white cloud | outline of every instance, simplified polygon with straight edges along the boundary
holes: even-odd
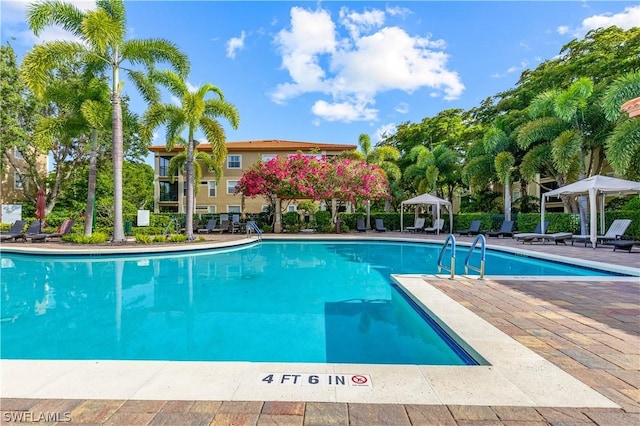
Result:
[[[244,42],[246,34],[245,31],[241,31],[240,37],[235,37],[230,39],[227,43],[227,57],[234,59],[236,55],[236,51],[240,50],[244,48]]]
[[[571,35],[577,38],[583,37],[589,31],[600,28],[606,28],[612,26],[617,26],[625,30],[635,27],[638,27],[640,22],[640,5],[638,6],[625,7],[623,12],[617,13],[607,13],[591,16],[583,20],[581,24],[578,28],[572,29],[567,26],[562,26],[557,29],[559,34],[564,34],[571,33]]]
[[[377,128],[374,133],[376,138],[376,145],[378,144],[377,143],[383,140],[387,137],[392,135],[396,133],[397,129],[396,124],[392,123],[388,123]]]
[[[4,1],[0,2],[1,11],[0,16],[0,23],[3,28],[3,32],[6,37],[14,38],[18,44],[26,46],[32,46],[37,43],[59,40],[78,41],[78,39],[66,31],[57,26],[52,26],[46,27],[37,38],[28,27],[26,16],[28,6],[34,2],[33,0],[16,0]],[[85,11],[95,9],[95,2],[83,0],[67,0],[66,2],[74,5],[80,10]]]
[[[409,112],[409,104],[405,102],[401,102],[396,106],[395,111],[402,114],[405,114]]]
[[[382,92],[400,90],[409,93],[425,88],[433,89],[436,94],[447,99],[457,99],[465,89],[458,74],[446,68],[449,56],[441,50],[447,45],[443,40],[432,40],[430,36],[413,36],[398,26],[384,26],[388,15],[409,14],[407,9],[367,10],[360,13],[344,7],[340,9],[338,22],[347,35],[342,36],[328,12],[320,8],[314,11],[294,6],[291,10],[290,27],[280,31],[274,40],[282,57],[282,68],[288,71],[291,80],[280,84],[271,92],[271,100],[276,103],[284,103],[288,100],[303,94],[313,93],[331,96],[331,100],[317,99],[312,108],[312,112],[326,120],[335,121],[377,120],[377,110],[371,107],[375,102],[376,95]]]
[[[311,109],[314,114],[328,121],[340,121],[344,122],[363,121],[370,121],[376,118],[378,110],[370,108],[367,108],[366,103],[354,103],[346,101],[342,102],[329,103],[323,100],[317,100]]]
[[[623,12],[615,14],[611,14],[595,15],[582,21],[582,29],[586,32],[590,30],[612,26],[617,26],[625,30],[635,27],[640,26],[640,5],[636,6],[626,7]]]

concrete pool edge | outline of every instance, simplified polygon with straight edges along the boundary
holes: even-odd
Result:
[[[441,279],[435,276],[413,275],[397,275],[392,278],[422,307],[435,314],[446,327],[474,348],[491,365],[460,367],[403,365],[304,364],[261,363],[106,361],[60,361],[0,360],[1,393],[3,398],[120,399],[159,400],[171,399],[175,400],[290,401],[392,403],[438,405],[487,405],[615,408],[619,406],[516,341],[447,296],[424,280]],[[372,387],[340,386],[307,386],[300,384],[265,384],[259,379],[266,373],[301,375],[308,374],[355,374],[371,376]]]

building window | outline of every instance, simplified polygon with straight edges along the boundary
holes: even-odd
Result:
[[[241,155],[233,154],[231,154],[227,156],[227,168],[230,169],[241,169]]]
[[[519,199],[521,197],[520,192],[519,190],[515,190],[513,193],[513,200],[515,201]]]
[[[302,154],[304,157],[309,158],[314,158],[320,160],[325,160],[326,158],[327,157],[323,154]],[[288,158],[295,157],[293,156],[301,155],[298,153],[294,154],[288,154]]]
[[[217,193],[216,194],[217,187],[217,183],[214,179],[213,181],[208,181],[208,196],[211,197],[216,197]]]
[[[195,213],[204,213],[208,212],[208,206],[204,205],[196,205],[195,211],[197,212]]]
[[[237,186],[238,182],[238,180],[227,180],[227,194],[234,194],[236,186]]]
[[[268,213],[270,210],[270,206],[268,205],[262,205],[261,208],[261,212]]]
[[[14,158],[19,159],[24,159],[24,158],[20,150],[16,147],[14,147]]]
[[[177,182],[172,183],[168,182],[159,182],[160,198],[160,202],[178,202],[178,186]]]
[[[177,213],[178,211],[178,207],[176,206],[160,206],[159,209],[160,213],[165,212]]]
[[[277,157],[277,154],[263,154],[261,155],[261,159],[263,162],[267,162],[271,160],[272,159]]]
[[[211,213],[216,213],[217,211],[217,206],[213,205],[214,206],[208,206],[208,212]]]
[[[169,164],[171,157],[159,157],[159,176],[164,176],[162,177],[168,176],[168,172]]]
[[[14,188],[17,189],[21,190],[24,189],[24,184],[21,177],[19,173],[15,172],[17,173],[14,173]]]
[[[297,206],[295,205],[289,205],[287,209],[288,212],[296,212],[297,210]]]
[[[227,208],[227,212],[230,213],[241,213],[241,206],[239,205],[228,205]]]

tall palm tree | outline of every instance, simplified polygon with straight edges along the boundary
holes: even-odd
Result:
[[[364,133],[359,135],[359,139],[358,144],[362,152],[361,158],[367,163],[379,166],[386,174],[389,186],[392,187],[394,183],[400,180],[402,174],[397,162],[400,157],[400,152],[396,147],[389,145],[380,145],[372,148],[370,136]],[[385,200],[385,211],[390,211],[390,201],[387,197]],[[367,228],[370,228],[370,216],[367,214]],[[367,201],[368,206],[371,201]]]
[[[223,117],[231,124],[233,129],[237,129],[239,122],[239,115],[235,106],[224,99],[223,93],[217,86],[207,83],[191,93],[184,79],[179,75],[171,71],[153,72],[149,74],[150,80],[161,84],[181,100],[181,105],[156,103],[151,105],[142,120],[143,125],[142,138],[150,140],[152,130],[161,125],[166,125],[166,145],[170,152],[177,143],[186,147],[186,155],[184,166],[187,177],[186,181],[187,185],[186,219],[185,230],[187,238],[193,241],[193,209],[194,199],[196,148],[199,142],[195,138],[196,132],[200,130],[204,133],[212,149],[213,168],[219,180],[222,175],[222,166],[226,158],[226,138],[224,128],[216,118]],[[209,92],[217,97],[207,98]],[[187,134],[186,139],[181,136],[186,130]]]
[[[640,97],[640,70],[622,76],[615,80],[613,84],[608,88],[603,100],[603,106],[606,118],[610,121],[616,123],[616,126],[606,142],[607,159],[616,172],[634,180],[640,178],[640,118],[629,118],[627,114],[620,111],[621,105],[630,100]]]
[[[42,0],[30,6],[26,17],[32,31],[37,35],[48,25],[57,25],[76,36],[80,41],[54,41],[36,45],[23,59],[23,74],[28,87],[37,94],[42,92],[44,82],[59,62],[80,63],[97,75],[102,72],[111,74],[112,134],[112,156],[114,175],[114,219],[113,242],[122,242],[125,238],[123,225],[122,206],[123,123],[121,97],[124,82],[120,79],[120,73],[123,69],[134,83],[143,83],[142,73],[134,69],[140,65],[147,70],[153,68],[156,63],[167,62],[182,75],[188,74],[189,64],[187,57],[172,42],[161,39],[134,39],[124,40],[127,32],[124,0],[96,0],[97,9],[84,12],[72,4],[57,0]],[[154,92],[148,87],[137,85],[144,98],[149,101],[154,100],[150,96]],[[121,67],[125,62],[129,62],[129,69]]]

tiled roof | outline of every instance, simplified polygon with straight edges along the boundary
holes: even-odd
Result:
[[[227,142],[227,149],[229,152],[248,151],[257,151],[265,153],[270,152],[286,151],[288,152],[301,150],[299,151],[307,152],[316,149],[320,151],[342,151],[355,150],[358,146],[349,144],[338,144],[314,142],[287,141],[285,140],[257,140],[255,141],[245,141]],[[166,147],[163,145],[156,145],[149,147],[149,151],[160,152],[166,152]],[[210,150],[210,145],[207,143],[202,143],[197,146],[198,151],[205,151]],[[181,146],[176,146],[172,151],[180,151],[184,148]]]

